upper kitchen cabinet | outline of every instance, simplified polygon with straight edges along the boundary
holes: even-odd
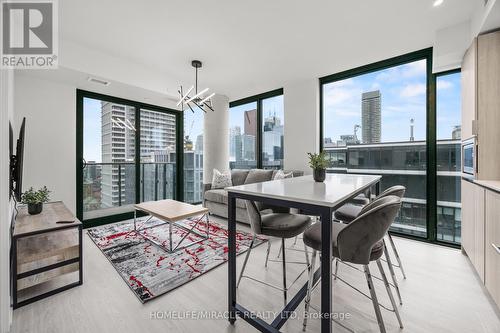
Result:
[[[461,72],[462,100],[462,139],[470,139],[476,132],[473,128],[473,124],[477,118],[477,41],[476,37],[468,50],[467,50],[462,62]]]
[[[479,36],[477,42],[477,78],[478,136],[478,179],[496,180],[500,179],[500,169],[499,165],[500,157],[500,57],[500,31]]]
[[[467,139],[475,135],[477,140],[477,172],[476,179],[483,180],[500,180],[500,168],[498,167],[500,159],[500,44],[500,30],[478,36],[467,51],[463,59],[462,66],[462,138]]]

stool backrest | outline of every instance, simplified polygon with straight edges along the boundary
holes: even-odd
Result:
[[[374,200],[362,208],[362,209],[358,215],[359,216],[373,208],[377,207],[380,203],[379,204],[378,200],[387,196],[393,195],[398,197],[401,198],[404,196],[406,189],[404,186],[400,185],[395,185],[385,190]]]
[[[393,195],[397,196],[401,198],[404,196],[406,189],[404,186],[400,185],[396,185],[391,187],[390,187],[383,191],[377,198],[381,198],[389,195]]]
[[[257,234],[261,234],[261,222],[262,224],[260,211],[261,209],[261,203],[253,202],[255,201],[245,200],[245,202],[249,219],[251,229],[252,229],[253,233]]]
[[[360,215],[343,229],[340,232],[337,237],[337,245],[339,252],[340,259],[347,262],[366,265],[370,262],[370,258],[373,246],[383,238],[397,215],[401,205],[401,199],[396,196],[386,196],[377,200],[377,205],[366,212]]]

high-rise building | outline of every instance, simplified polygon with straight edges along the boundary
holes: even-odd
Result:
[[[253,110],[245,111],[244,114],[244,134],[247,135],[252,135],[255,137],[257,134],[257,110],[255,109]]]
[[[239,159],[248,160],[255,160],[256,158],[256,154],[255,156],[256,150],[255,151],[256,141],[256,136],[252,135],[245,134],[239,137],[241,137],[241,158]],[[239,161],[238,157],[236,160]],[[237,154],[238,156],[238,152],[237,150]]]
[[[363,143],[381,143],[381,95],[379,90],[374,91],[366,92],[362,94],[362,139]]]
[[[102,101],[101,105],[102,129],[102,145],[101,150],[103,167],[101,171],[102,183],[102,208],[112,207],[134,203],[136,194],[135,185],[135,125],[135,107]],[[176,131],[175,116],[155,111],[141,110],[141,135],[140,139],[141,161],[145,176],[150,172],[151,166],[146,163],[155,163],[170,150],[175,150],[175,135]],[[148,182],[144,179],[142,193],[151,192],[154,182]]]
[[[195,151],[199,152],[203,152],[203,134],[201,134],[197,136],[195,146]]]
[[[134,120],[129,117],[136,111],[133,107],[102,101],[101,103],[102,131],[102,139],[101,156],[103,165],[101,173],[102,181],[101,186],[102,206],[105,208],[117,206],[121,203],[126,202],[126,192],[121,190],[125,187],[125,177],[122,177],[123,165],[117,164],[133,161],[135,142],[135,132],[131,133],[128,127],[134,128]]]
[[[263,136],[263,144],[262,148],[263,160],[266,165],[269,166],[269,162],[274,161],[279,161],[283,159],[283,135],[284,131],[282,123],[280,118],[275,115],[274,116],[270,116],[266,117],[264,121]]]
[[[241,144],[241,138],[237,141],[237,137],[241,137],[241,131],[241,127],[237,126],[233,126],[235,127],[230,128],[229,139],[229,144],[230,160],[233,161],[239,160],[237,158],[237,150],[239,149],[240,153],[242,148],[238,146],[238,141],[241,147]]]
[[[455,140],[460,140],[461,138],[461,125],[456,125],[453,130],[452,133],[452,139]]]

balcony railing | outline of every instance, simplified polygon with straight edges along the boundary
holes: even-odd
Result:
[[[134,162],[120,162],[118,163],[91,163],[86,165],[83,171],[83,213],[131,205],[136,202],[136,166]],[[171,198],[175,198],[176,180],[175,167],[175,163],[140,162],[140,176],[139,195],[140,201],[147,201]]]
[[[328,172],[339,173],[372,173],[382,175],[381,186],[381,191],[393,185],[403,185],[407,188],[403,204],[392,230],[408,234],[425,237],[427,225],[426,211],[427,207],[426,172],[427,167],[426,154],[426,141],[418,142],[383,143],[371,144],[356,144],[344,146],[325,146],[324,150],[329,160]],[[460,140],[445,140],[437,142],[437,182],[438,186],[437,201],[438,212],[437,217],[438,224],[437,236],[439,240],[456,243],[460,243],[461,229],[461,214],[460,173],[461,167]]]

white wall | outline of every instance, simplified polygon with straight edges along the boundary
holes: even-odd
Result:
[[[12,204],[9,198],[9,158],[7,158],[9,154],[9,120],[13,123],[14,130],[16,130],[13,113],[14,89],[14,76],[12,71],[0,70],[0,123],[2,127],[0,141],[0,153],[2,157],[0,160],[0,245],[0,332],[5,333],[9,331],[10,326],[12,319],[12,312],[10,306],[10,270],[9,266],[10,240],[10,223],[13,213]]]
[[[316,77],[311,79],[292,83],[284,86],[284,108],[285,112],[284,131],[284,165],[286,169],[293,169],[302,170],[307,174],[312,173],[308,164],[307,152],[319,152],[319,82]]]
[[[63,200],[70,210],[76,212],[76,186],[75,179],[76,171],[75,167],[76,151],[76,90],[74,86],[37,78],[32,76],[16,74],[15,86],[16,122],[20,124],[23,117],[26,117],[26,129],[24,163],[23,191],[30,187],[39,188],[45,185],[52,191],[51,200]]]

